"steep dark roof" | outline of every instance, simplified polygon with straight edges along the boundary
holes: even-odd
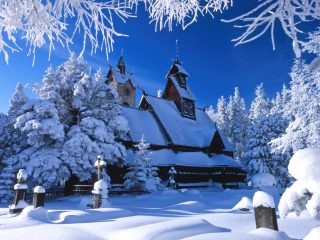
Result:
[[[181,87],[179,84],[177,79],[175,75],[169,75],[168,78],[172,81],[180,96],[180,97],[189,99],[195,101],[196,99],[190,88],[188,84],[187,83],[186,88]]]
[[[132,73],[127,72],[124,74],[120,73],[119,70],[113,67],[110,67],[109,72],[108,71],[107,77],[110,78],[112,74],[118,82],[124,84],[128,81],[130,80],[133,86],[136,87],[136,84],[134,80],[133,75]]]

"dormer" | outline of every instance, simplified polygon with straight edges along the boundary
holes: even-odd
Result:
[[[181,87],[185,89],[186,89],[187,81],[187,77],[188,79],[189,75],[182,66],[179,60],[177,59],[176,59],[170,69],[167,75],[167,78],[170,75],[174,76],[176,78],[179,85]]]

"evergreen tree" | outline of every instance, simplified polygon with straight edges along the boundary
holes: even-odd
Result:
[[[319,95],[317,92],[319,91],[318,84],[313,74],[308,71],[307,66],[300,60],[296,60],[294,64],[290,75],[291,79],[289,92],[290,96],[286,113],[285,113],[289,120],[289,123],[284,134],[271,142],[274,148],[274,151],[290,157],[298,150],[308,147],[319,147],[319,141],[317,140],[319,136],[319,129],[315,129],[319,124],[319,113],[318,109]]]
[[[15,129],[18,129],[25,136],[28,144],[22,151],[8,159],[11,165],[14,165],[16,169],[22,168],[26,169],[32,184],[39,184],[48,187],[54,185],[58,185],[60,179],[63,179],[68,173],[66,166],[64,166],[59,156],[61,145],[64,139],[64,135],[63,126],[60,122],[58,112],[53,103],[40,99],[36,99],[34,100],[28,100],[26,104],[23,107],[24,114],[17,118],[15,125]]]
[[[59,120],[63,125],[65,136],[64,140],[59,147],[59,153],[54,152],[51,156],[57,155],[62,160],[62,165],[68,167],[69,173],[64,175],[67,179],[71,173],[77,175],[81,181],[91,179],[92,175],[95,171],[93,165],[96,159],[97,155],[102,155],[109,165],[124,158],[125,154],[125,150],[124,146],[115,140],[128,132],[127,122],[121,115],[121,111],[120,107],[117,103],[117,96],[116,92],[111,86],[107,85],[101,71],[99,71],[94,75],[90,74],[90,69],[86,62],[81,58],[77,58],[72,54],[68,61],[55,69],[49,68],[44,77],[41,84],[31,86],[33,90],[39,97],[48,101],[57,109]]]
[[[157,173],[157,168],[153,166],[151,162],[150,155],[151,154],[148,150],[151,144],[145,142],[143,135],[138,145],[134,145],[138,150],[133,162],[129,167],[129,169],[125,176],[125,180],[124,184],[127,189],[144,191],[149,192],[157,191],[160,187],[161,181]]]
[[[11,126],[7,115],[0,113],[0,203],[7,203],[13,199],[13,192],[14,176],[12,167],[7,165],[5,161],[5,157],[7,156],[8,144],[9,138],[10,140],[9,130]]]
[[[244,156],[246,165],[248,169],[249,175],[249,179],[256,173],[272,173],[272,163],[271,148],[268,142],[273,138],[272,126],[272,122],[269,116],[270,104],[265,97],[263,87],[263,83],[262,85],[257,86],[255,94],[256,95],[251,105],[250,112],[250,121],[248,129],[248,135],[247,150]]]
[[[17,169],[13,167],[12,159],[8,159],[12,156],[20,152],[27,142],[23,138],[22,134],[19,130],[14,128],[14,125],[16,122],[17,117],[23,113],[23,108],[24,104],[28,101],[28,97],[26,95],[23,90],[23,86],[19,83],[18,83],[14,92],[10,100],[10,104],[9,108],[8,115],[1,114],[0,117],[0,196],[1,202],[6,203],[12,201],[13,196],[14,192],[13,190],[13,186],[15,182],[15,174]]]
[[[215,117],[216,114],[212,105],[211,105],[207,108],[205,109],[207,110],[205,110],[207,114],[213,122],[216,122],[215,118],[216,116]]]
[[[248,116],[246,108],[244,99],[240,95],[239,89],[236,87],[234,92],[234,96],[230,96],[229,103],[227,107],[227,120],[228,118],[227,127],[227,132],[226,130],[227,135],[235,147],[236,151],[235,154],[235,158],[240,161],[242,159],[246,146],[247,129],[248,123]]]
[[[217,106],[217,112],[215,115],[215,121],[217,125],[218,129],[219,129],[227,136],[228,136],[227,121],[228,123],[227,110],[227,106],[225,98],[222,96],[218,99]]]
[[[290,159],[289,156],[276,152],[272,143],[272,139],[278,138],[283,134],[288,125],[288,119],[284,112],[286,101],[286,88],[284,87],[281,93],[277,93],[276,98],[272,100],[272,107],[270,112],[271,130],[271,142],[269,142],[271,147],[272,159],[272,173],[275,177],[279,187],[286,187],[289,182],[289,175],[287,167]]]

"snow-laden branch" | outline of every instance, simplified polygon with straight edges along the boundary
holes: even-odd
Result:
[[[8,62],[8,51],[20,51],[21,49],[16,39],[25,39],[29,50],[29,54],[35,55],[35,50],[48,44],[49,48],[49,57],[51,52],[55,48],[55,44],[60,43],[63,47],[68,47],[73,44],[76,33],[82,32],[82,53],[88,44],[91,45],[91,53],[95,52],[98,48],[103,49],[108,53],[112,48],[114,40],[113,37],[123,35],[115,30],[113,18],[113,15],[120,17],[122,20],[131,16],[127,10],[127,6],[125,1],[115,0],[100,1],[92,0],[57,0],[53,1],[47,0],[0,0],[0,52],[4,54],[6,62]]]
[[[217,12],[221,12],[225,9],[232,5],[232,0],[127,0],[130,8],[135,8],[141,3],[145,4],[145,9],[149,12],[150,22],[155,22],[155,30],[161,30],[164,28],[168,28],[171,32],[173,25],[181,25],[184,30],[187,27],[191,24],[196,22],[198,17],[206,14],[210,14],[213,18],[213,13]]]
[[[300,58],[301,52],[301,39],[299,39],[298,34],[304,32],[297,26],[302,22],[306,22],[314,20],[320,20],[320,0],[266,0],[264,1],[260,1],[257,7],[250,11],[238,17],[228,20],[222,20],[225,22],[237,22],[241,23],[235,27],[246,29],[243,34],[233,40],[237,45],[250,42],[258,38],[269,30],[271,31],[271,38],[273,46],[275,50],[274,29],[277,19],[281,24],[282,28],[286,35],[292,39],[293,43],[293,48],[296,56]]]

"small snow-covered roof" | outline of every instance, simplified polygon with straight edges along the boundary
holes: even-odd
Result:
[[[139,142],[143,134],[146,141],[151,144],[158,145],[162,145],[162,146],[167,144],[154,117],[151,112],[145,110],[124,106],[122,106],[122,114],[128,121],[129,129],[130,127],[129,133],[132,141]]]
[[[110,67],[110,71],[111,70],[113,75],[117,81],[123,84],[125,84],[129,79],[135,88],[136,86],[136,84],[133,78],[133,74],[131,73],[126,72],[126,74],[121,74],[118,69],[114,68],[115,67]]]
[[[181,64],[175,63],[174,65],[177,67],[179,72],[184,74],[188,76],[189,76],[189,73],[183,68]]]
[[[168,78],[168,75],[172,74],[172,70],[175,68],[177,72],[179,72],[187,76],[189,76],[189,74],[182,66],[180,62],[174,62],[171,67],[168,74],[167,75]]]
[[[204,111],[196,108],[195,111],[196,119],[194,120],[182,117],[174,102],[169,100],[164,99],[151,96],[144,96],[149,103],[165,129],[171,139],[173,144],[185,146],[200,147],[200,148],[210,146],[211,141],[216,131],[215,125],[212,121]]]
[[[179,84],[177,79],[175,75],[169,75],[169,77],[172,81],[175,87],[179,93],[179,94],[182,98],[186,98],[192,100],[194,100],[195,102],[196,99],[189,86],[188,85],[187,83],[186,88],[181,87]]]
[[[150,157],[153,165],[158,166],[179,166],[202,167],[218,167],[222,166],[241,167],[239,163],[238,163],[232,158],[222,154],[215,155],[210,157],[206,154],[202,152],[175,152],[171,150],[167,149],[161,149],[163,150],[152,151],[152,155],[151,153]],[[135,154],[132,150],[128,150],[127,153],[126,163],[130,163],[133,161]]]
[[[234,147],[224,134],[224,133],[217,128],[216,130],[219,134],[223,143],[224,147],[225,146],[224,150],[226,151],[233,152],[235,151],[235,148]]]

